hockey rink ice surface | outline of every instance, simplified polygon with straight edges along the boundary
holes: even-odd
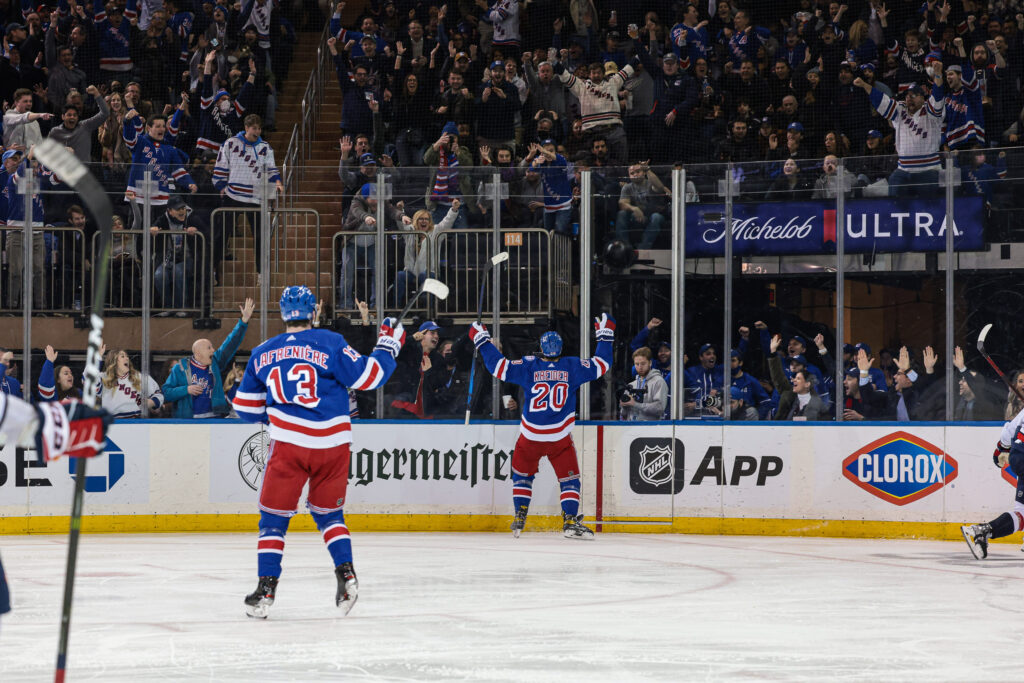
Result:
[[[1024,557],[1019,545],[993,544],[987,561],[975,561],[963,542],[675,535],[599,534],[595,542],[564,540],[559,533],[489,534],[467,533],[358,533],[352,535],[361,596],[349,617],[339,618],[333,604],[335,581],[328,555],[317,533],[289,533],[277,600],[266,622],[245,617],[241,598],[255,587],[256,534],[84,535],[82,541],[68,664],[68,681],[710,681],[1021,681]],[[56,536],[0,536],[0,552],[10,580],[15,611],[0,620],[0,682],[53,680],[67,539]]]

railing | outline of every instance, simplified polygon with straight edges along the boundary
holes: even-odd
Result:
[[[281,201],[289,208],[294,207],[299,190],[296,180],[301,181],[305,176],[305,161],[309,159],[319,121],[326,83],[333,69],[328,52],[325,48],[329,32],[329,24],[325,24],[318,41],[317,56],[301,99],[301,115],[300,122],[294,125],[287,149],[284,155],[283,177],[285,186],[285,196]]]
[[[151,309],[158,317],[173,315],[194,317],[201,313],[210,283],[204,275],[209,272],[207,242],[204,234],[162,230],[150,234],[152,261],[148,264],[142,256],[143,230],[117,230],[112,236],[110,263],[107,288],[108,293],[106,305],[111,312],[140,314],[143,309],[143,280],[153,282]],[[92,263],[96,263],[98,256],[98,234],[91,245]]]
[[[212,313],[232,312],[237,310],[238,302],[253,294],[259,281],[257,241],[260,237],[260,205],[255,204],[250,208],[218,207],[211,214],[214,240],[212,257],[207,266],[210,281],[215,283],[208,305]],[[269,211],[270,225],[267,247],[270,258],[270,271],[266,274],[270,287],[267,302],[273,307],[281,289],[288,284],[305,284],[319,294],[321,274],[320,235],[319,215],[315,210],[298,208],[280,208]]]
[[[385,264],[385,277],[377,278],[377,247],[380,236],[377,232],[359,231],[338,231],[332,239],[332,298],[335,315],[355,319],[360,315],[356,301],[368,303],[373,318],[378,299],[383,296],[384,308],[389,311],[404,307],[422,279],[436,274],[435,240],[413,231],[387,231],[383,233],[383,260]],[[428,270],[420,273],[414,268],[406,269],[409,249],[424,250]],[[411,315],[432,315],[437,310],[432,301],[424,296],[410,310]]]

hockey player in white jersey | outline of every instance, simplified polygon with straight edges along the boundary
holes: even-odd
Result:
[[[358,597],[358,584],[352,561],[351,543],[343,512],[349,473],[351,433],[348,389],[371,390],[385,383],[395,369],[395,360],[405,339],[405,330],[397,319],[387,317],[381,325],[376,346],[370,356],[359,355],[339,333],[310,327],[316,312],[316,298],[306,286],[286,287],[279,302],[286,331],[255,347],[232,404],[241,420],[269,423],[270,448],[259,494],[258,587],[244,599],[247,615],[265,619],[274,600],[281,569],[285,535],[305,484],[310,483],[306,504],[321,533],[334,564],[337,583],[335,603],[347,615]]]
[[[988,541],[992,539],[1007,536],[1024,529],[1024,409],[1011,420],[1005,423],[1000,438],[993,455],[993,462],[997,467],[1002,468],[1009,464],[1011,470],[1017,478],[1017,485],[1013,510],[1002,514],[987,523],[961,526],[961,531],[974,557],[979,560],[987,557]]]
[[[105,410],[90,408],[75,399],[64,402],[42,402],[35,406],[15,396],[0,392],[0,448],[10,443],[22,448],[35,449],[40,460],[52,460],[62,456],[75,457],[93,457],[103,450],[106,438],[106,433],[113,419]],[[3,568],[0,563],[0,615],[10,611],[10,595]]]
[[[476,322],[470,328],[470,338],[480,351],[488,371],[499,380],[521,385],[526,393],[519,436],[512,455],[513,500],[515,515],[512,527],[514,537],[518,537],[524,527],[532,494],[532,487],[541,457],[547,457],[559,480],[564,536],[575,539],[594,539],[594,532],[582,524],[583,515],[579,514],[580,494],[580,470],[572,438],[576,409],[576,392],[579,386],[602,377],[611,367],[615,320],[604,314],[595,320],[595,335],[598,343],[595,356],[587,360],[576,357],[562,357],[562,340],[556,331],[547,332],[540,339],[541,357],[529,356],[511,362],[492,344],[486,327]]]

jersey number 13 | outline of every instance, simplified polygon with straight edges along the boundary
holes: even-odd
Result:
[[[276,402],[281,403],[291,403],[310,408],[316,407],[321,400],[317,392],[317,373],[315,368],[308,364],[301,363],[291,366],[283,379],[281,368],[276,366],[272,368],[268,376],[268,387],[272,393]]]

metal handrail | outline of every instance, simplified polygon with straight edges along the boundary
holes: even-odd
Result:
[[[330,24],[325,25],[318,40],[317,55],[304,92],[301,98],[301,120],[294,125],[284,159],[289,173],[286,179],[286,190],[288,197],[289,206],[293,206],[297,193],[294,183],[287,182],[288,179],[304,178],[304,162],[309,159],[315,137],[316,127],[319,121],[326,76],[326,61],[325,56],[328,52],[325,48]]]
[[[370,277],[374,284],[373,299],[383,296],[386,302],[385,308],[405,306],[407,296],[418,286],[417,273],[408,273],[409,291],[402,294],[397,293],[398,272],[404,271],[404,252],[399,252],[398,245],[408,249],[410,239],[417,239],[425,234],[409,230],[385,230],[384,235],[385,239],[384,254],[385,270],[384,277],[378,279],[375,264],[366,261],[352,264],[353,289],[359,279],[358,272],[373,273]],[[342,265],[338,258],[345,248],[349,238],[366,238],[373,242],[372,246],[377,247],[377,233],[368,231],[351,231],[341,230],[335,232],[332,239],[331,254],[331,299],[335,316],[346,316],[354,320],[358,318],[359,310],[354,306],[342,306],[339,296],[340,287],[339,276]],[[424,297],[409,310],[411,315],[425,315],[430,313],[428,298]],[[427,243],[427,263],[432,266],[436,263],[435,240],[431,239]]]
[[[207,248],[206,236],[199,232],[192,234],[162,230],[152,235],[152,239],[167,243],[175,236],[183,236],[187,249],[189,244],[193,242],[193,275],[190,281],[193,285],[193,291],[185,300],[181,309],[170,308],[165,306],[152,306],[151,310],[166,314],[174,311],[201,312],[207,291],[207,280],[204,276],[208,253]],[[131,260],[139,270],[140,283],[147,281],[152,282],[158,266],[158,255],[166,253],[167,245],[154,246],[152,250],[152,259],[147,261],[135,243]],[[132,305],[124,305],[125,282],[120,283],[120,292],[122,296],[119,304],[115,300],[117,283],[110,282],[113,286],[109,287],[107,310],[125,313],[140,313],[144,305],[141,298],[136,302],[133,294],[130,298]],[[129,238],[133,241],[141,241],[145,230],[117,230],[112,235],[115,245]],[[91,252],[94,264],[98,260],[98,235],[93,235]],[[113,269],[107,276],[113,279],[114,273]],[[119,254],[112,254],[111,259],[117,259]]]

